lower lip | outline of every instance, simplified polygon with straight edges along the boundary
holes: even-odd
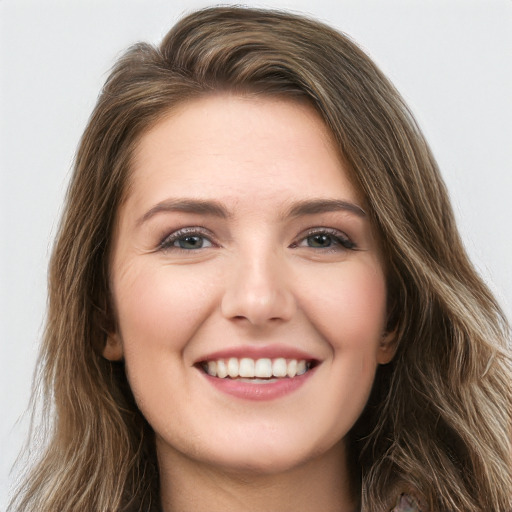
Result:
[[[314,368],[301,375],[290,378],[282,378],[261,383],[255,383],[234,379],[213,377],[205,373],[202,373],[210,384],[219,390],[227,394],[246,400],[263,401],[276,399],[290,394],[298,389],[311,377],[315,370]]]

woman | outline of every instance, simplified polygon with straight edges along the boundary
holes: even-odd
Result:
[[[508,328],[499,307],[470,264],[458,236],[445,188],[427,145],[398,93],[363,52],[344,36],[319,23],[289,14],[236,8],[214,8],[188,15],[171,30],[158,49],[142,44],[133,47],[117,64],[105,85],[82,140],[51,265],[49,314],[41,361],[41,380],[56,409],[48,448],[13,505],[14,510],[174,510],[505,511],[510,509],[510,361],[507,351]]]

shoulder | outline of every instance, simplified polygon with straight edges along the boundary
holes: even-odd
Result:
[[[415,498],[408,494],[402,494],[398,497],[395,507],[389,512],[428,512],[423,508],[421,507],[419,503]]]

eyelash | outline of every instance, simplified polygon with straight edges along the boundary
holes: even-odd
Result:
[[[188,227],[176,231],[165,237],[159,244],[158,249],[163,251],[170,250],[177,250],[187,252],[217,246],[207,231],[198,227]],[[322,251],[332,252],[338,250],[357,250],[356,244],[349,239],[343,232],[329,228],[314,228],[303,234],[297,242],[292,243],[289,247],[293,249],[303,247],[300,242],[306,242],[309,238],[324,236],[330,238],[330,244],[325,247],[313,247],[309,245],[305,247],[324,250]],[[203,240],[207,240],[210,245],[207,247],[192,248],[186,249],[173,244],[188,237],[193,238],[199,238]]]
[[[195,249],[187,249],[173,245],[177,242],[188,237],[195,237],[200,238],[209,242],[213,246],[217,245],[211,240],[211,235],[207,231],[202,229],[198,227],[188,227],[176,231],[165,237],[160,243],[158,247],[159,250],[180,250],[186,252],[191,251]],[[201,247],[195,250],[205,248]]]
[[[331,244],[326,247],[318,247],[315,249],[320,249],[324,251],[333,252],[337,250],[357,250],[357,245],[344,233],[335,229],[329,228],[314,228],[305,233],[300,239],[299,242],[295,242],[289,247],[296,248],[301,247],[300,242],[304,242],[313,237],[324,236],[329,237]],[[314,248],[309,246],[307,247]]]

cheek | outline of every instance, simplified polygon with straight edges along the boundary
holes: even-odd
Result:
[[[191,363],[183,355],[186,351],[187,345],[210,311],[212,288],[204,286],[204,274],[201,279],[196,273],[188,272],[182,268],[174,269],[167,265],[148,265],[138,263],[126,266],[117,275],[113,292],[116,306],[120,338],[123,348],[126,374],[136,401],[140,409],[151,425],[158,425],[168,409],[170,395],[175,401],[188,394],[185,376],[190,369]]]
[[[211,304],[212,287],[204,284],[209,280],[191,271],[177,270],[165,265],[139,265],[139,267],[134,266],[119,274],[114,290],[114,294],[120,333],[127,362],[132,360],[131,354],[137,354],[137,358],[160,358],[164,352],[170,354],[183,349],[208,312]]]
[[[329,343],[334,351],[341,349],[345,351],[353,350],[361,355],[368,353],[374,354],[382,335],[386,322],[386,286],[385,279],[380,267],[371,262],[347,262],[339,267],[336,272],[331,271],[324,276],[316,276],[315,282],[310,282],[308,288],[313,290],[316,283],[317,293],[309,295],[307,299],[311,320]],[[325,282],[324,286],[317,285]]]
[[[340,426],[343,426],[342,432],[348,432],[362,412],[370,394],[378,364],[379,349],[386,320],[386,283],[381,271],[371,266],[353,266],[352,271],[342,275],[319,302],[316,317],[318,319],[317,328],[328,342],[332,353],[331,366],[331,385],[333,392],[326,402],[326,409],[339,411],[333,422],[333,432],[339,433]]]

